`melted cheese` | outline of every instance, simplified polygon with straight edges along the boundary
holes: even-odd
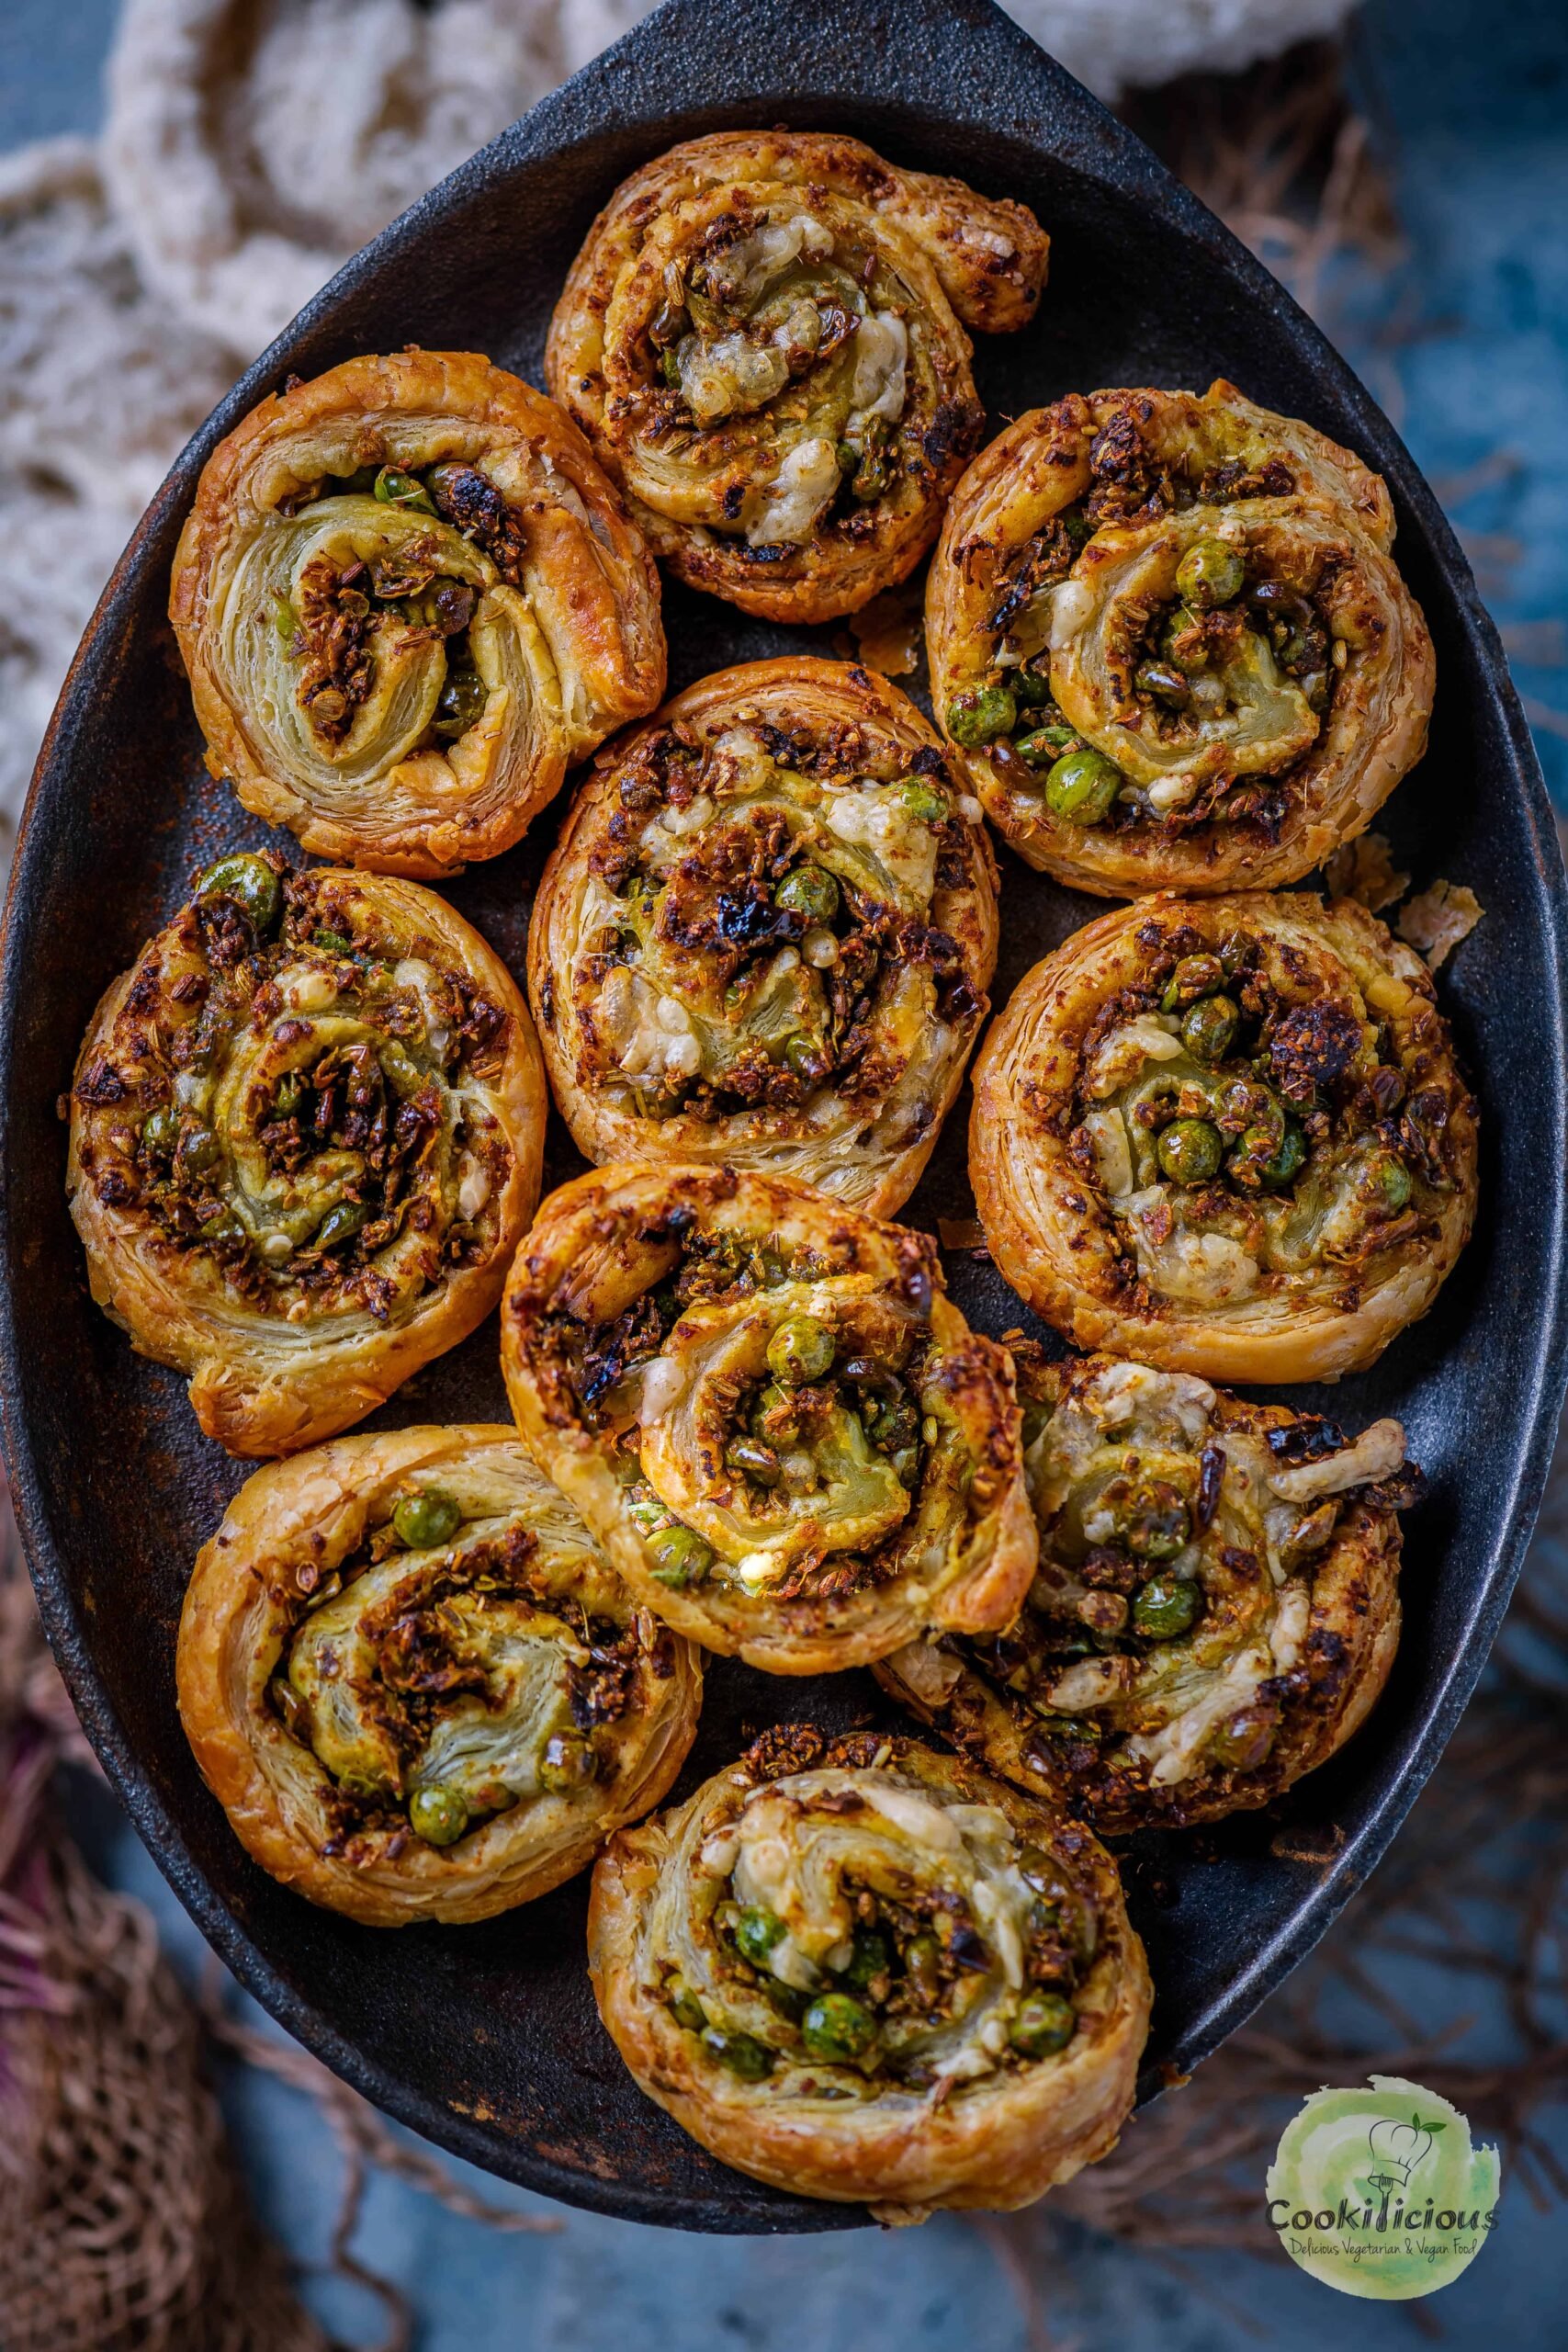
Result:
[[[835,444],[820,436],[811,436],[796,444],[786,455],[745,534],[750,546],[802,543],[809,537],[816,520],[836,492],[840,477]]]

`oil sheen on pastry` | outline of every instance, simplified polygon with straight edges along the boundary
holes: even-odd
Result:
[[[1151,2002],[1143,1947],[1127,1920],[1114,1863],[1088,1830],[1038,1802],[910,1740],[865,1732],[825,1747],[808,1725],[765,1734],[741,1765],[714,1776],[683,1804],[618,1836],[595,1869],[589,1925],[591,1973],[604,2020],[640,2086],[722,2162],[795,2194],[868,2202],[881,2219],[911,2221],[941,2207],[1020,2208],[1109,2152],[1129,2110]]]
[[[529,1461],[511,1427],[423,1427],[341,1439],[252,1476],[197,1560],[182,1615],[175,1666],[181,1718],[202,1771],[252,1858],[297,1893],[370,1926],[480,1920],[547,1892],[584,1865],[613,1829],[658,1804],[692,1743],[702,1689],[698,1655],[631,1600],[570,1505]]]
[[[1129,897],[1165,887],[1203,891],[1294,882],[1362,830],[1425,748],[1435,677],[1427,627],[1390,554],[1395,526],[1386,487],[1349,453],[1303,424],[1265,411],[1222,379],[1206,395],[1143,390],[1075,394],[1016,420],[973,463],[953,497],[928,582],[927,613],[934,707],[995,822],[1020,854],[1060,880],[1104,896]]]
[[[72,1101],[69,1192],[96,1300],[128,1329],[138,1351],[186,1373],[202,1430],[241,1455],[290,1453],[362,1419],[415,1369],[464,1339],[493,1306],[537,1195],[547,1094],[532,1022],[510,973],[478,933],[433,892],[408,882],[322,868],[292,874],[272,852],[225,855],[197,878],[191,899],[104,995],[80,1053]]]
[[[1037,1549],[1023,1483],[1010,1359],[993,1341],[973,1333],[945,1295],[933,1240],[840,1206],[800,1183],[700,1167],[618,1167],[583,1177],[550,1196],[517,1253],[502,1309],[502,1363],[513,1411],[529,1451],[580,1510],[632,1591],[694,1640],[779,1674],[814,1673],[868,1662],[932,1625],[976,1630],[1008,1623],[1028,1588]]]
[[[970,1169],[987,1242],[1012,1285],[1075,1343],[1213,1378],[1260,1382],[1327,1378],[1371,1364],[1401,1329],[1427,1310],[1470,1233],[1476,1201],[1476,1114],[1425,965],[1356,901],[1259,893],[1212,899],[1152,898],[1094,921],[1026,975],[993,1028],[977,1062]]]
[[[851,1205],[892,1215],[912,1190],[956,1092],[987,1007],[998,939],[994,867],[979,808],[914,705],[884,681],[851,664],[795,658],[743,665],[702,681],[605,750],[576,799],[542,882],[530,925],[529,990],[555,1094],[581,1149],[595,1161],[700,1159],[799,1178]]]
[[[685,142],[633,175],[613,196],[578,255],[551,327],[546,367],[551,390],[581,423],[657,555],[680,579],[766,617],[808,623],[852,612],[909,571],[937,534],[942,505],[983,428],[964,328],[991,333],[1021,328],[1033,317],[1046,272],[1048,239],[1021,204],[985,199],[958,181],[899,170],[846,136],[771,130],[720,133]]]
[[[214,774],[231,779],[246,808],[294,831],[308,850],[382,872],[434,879],[512,845],[578,761],[616,726],[654,707],[664,686],[664,648],[657,577],[638,533],[576,427],[551,401],[478,355],[409,350],[357,358],[263,401],[209,458],[175,561],[170,608]]]
[[[1014,1342],[1024,1417],[1026,1475],[1041,1532],[1041,1566],[1016,1623],[996,1636],[922,1639],[876,1667],[886,1689],[987,1769],[1111,1834],[1213,1820],[1267,1804],[1335,1752],[1363,1722],[1382,1690],[1399,1641],[1399,1510],[1420,1490],[1397,1420],[1378,1420],[1353,1440],[1325,1419],[1244,1402],[1193,1376],[1101,1356],[1047,1365],[1030,1343]]]

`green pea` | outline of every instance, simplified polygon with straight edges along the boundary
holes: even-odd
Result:
[[[1173,1122],[1160,1133],[1156,1152],[1161,1171],[1172,1181],[1189,1188],[1211,1181],[1220,1170],[1224,1145],[1218,1129],[1205,1120],[1183,1118]]]
[[[1134,674],[1134,685],[1137,690],[1171,707],[1185,707],[1191,700],[1191,687],[1186,673],[1171,662],[1150,661],[1141,663]]]
[[[198,1124],[185,1130],[179,1145],[179,1156],[184,1168],[194,1173],[209,1173],[222,1162],[222,1148],[218,1136],[211,1129]]]
[[[1123,782],[1119,769],[1098,751],[1087,747],[1064,754],[1052,765],[1046,777],[1045,797],[1049,812],[1062,821],[1088,827],[1102,821],[1113,805]]]
[[[431,1488],[401,1498],[393,1509],[392,1522],[395,1532],[402,1545],[414,1550],[431,1549],[447,1543],[463,1522],[463,1509],[456,1498],[442,1489]]]
[[[942,1987],[941,1962],[941,1948],[935,1935],[922,1933],[910,1939],[903,1954],[906,1977],[922,2006],[932,2006],[940,1997]]]
[[[592,1782],[597,1776],[597,1758],[586,1740],[569,1733],[557,1732],[547,1739],[537,1768],[540,1785],[547,1793],[569,1793]]]
[[[765,1487],[777,1486],[781,1474],[777,1454],[768,1446],[760,1441],[749,1438],[738,1438],[730,1442],[726,1449],[725,1461],[728,1469]]]
[[[434,515],[436,509],[423,487],[415,477],[397,468],[385,466],[378,472],[373,488],[373,496],[378,501],[411,511],[417,511]]]
[[[1157,1560],[1174,1557],[1189,1541],[1190,1527],[1188,1510],[1171,1488],[1159,1487],[1134,1494],[1124,1521],[1125,1538],[1129,1549],[1139,1556]]]
[[[818,1996],[809,2006],[801,2023],[802,2041],[809,2056],[825,2061],[852,2062],[864,2053],[877,2038],[876,2019],[862,2003],[847,1994],[832,1993]]]
[[[1012,690],[999,684],[970,689],[955,697],[949,707],[947,717],[948,731],[954,741],[966,748],[976,748],[1012,731],[1017,720],[1017,703]]]
[[[464,734],[484,716],[490,690],[475,669],[450,669],[438,697],[433,721],[435,733],[451,741]]]
[[[741,2079],[750,2081],[762,2080],[772,2072],[775,2062],[773,2052],[764,2044],[750,2034],[708,2024],[702,2031],[702,2042],[710,2056]]]
[[[409,1822],[418,1836],[432,1846],[446,1847],[455,1843],[468,1826],[469,1815],[468,1805],[458,1790],[434,1782],[414,1792],[409,1804]]]
[[[1275,1152],[1258,1170],[1258,1181],[1266,1189],[1277,1189],[1292,1182],[1307,1159],[1307,1147],[1304,1136],[1300,1126],[1287,1125]],[[1251,1135],[1258,1131],[1249,1129],[1243,1137],[1244,1148]]]
[[[795,1388],[822,1379],[831,1368],[836,1351],[834,1337],[826,1326],[813,1317],[805,1315],[789,1317],[777,1328],[768,1344],[767,1363],[779,1380]]]
[[[1245,582],[1245,566],[1241,556],[1227,543],[1218,538],[1205,538],[1196,541],[1184,554],[1177,569],[1176,582],[1179,593],[1190,604],[1204,611],[1233,601],[1240,593]]]
[[[166,1160],[172,1158],[178,1145],[181,1123],[179,1110],[171,1102],[163,1105],[149,1115],[142,1127],[141,1140],[147,1151],[155,1158]]]
[[[275,592],[270,600],[272,617],[276,633],[286,648],[291,646],[299,626],[297,611],[288,597],[280,592]]]
[[[1177,964],[1161,999],[1161,1010],[1169,1012],[1216,992],[1224,986],[1224,969],[1219,958],[1208,953],[1181,957]]]
[[[1151,1577],[1133,1598],[1132,1624],[1134,1632],[1149,1638],[1168,1640],[1187,1632],[1201,1613],[1202,1597],[1197,1583],[1170,1577]]]
[[[783,1049],[785,1066],[803,1081],[813,1082],[823,1074],[824,1058],[819,1043],[805,1032],[797,1032],[788,1037]]]
[[[891,1464],[900,1483],[907,1491],[912,1491],[919,1482],[919,1448],[912,1443],[894,1450],[890,1455]]]
[[[298,1110],[302,1100],[304,1089],[299,1076],[295,1071],[286,1071],[279,1080],[275,1093],[273,1108],[275,1116],[283,1119],[290,1118]]]
[[[678,1977],[671,1980],[667,1991],[667,2004],[678,2024],[687,2030],[701,2033],[706,2023],[705,2012],[700,2000],[683,1978]]]
[[[1052,698],[1052,691],[1048,676],[1027,665],[1013,672],[1012,685],[1017,703],[1021,707],[1038,707],[1049,704]]]
[[[791,870],[774,892],[775,905],[800,914],[810,924],[829,924],[839,910],[840,900],[840,884],[832,874],[817,864],[807,862]]]
[[[858,470],[861,461],[861,451],[855,444],[846,439],[838,442],[834,450],[840,474],[851,477]]]
[[[327,954],[343,955],[353,952],[354,941],[350,935],[332,928],[319,928],[312,934],[312,944]]]
[[[1408,1204],[1413,1195],[1414,1181],[1404,1161],[1393,1154],[1380,1156],[1374,1164],[1375,1176],[1383,1199],[1383,1204],[1390,1214],[1398,1214]]]
[[[926,783],[911,780],[901,786],[899,797],[905,808],[911,817],[921,821],[934,823],[942,821],[949,816],[951,805],[946,792]]]
[[[656,1562],[651,1572],[658,1581],[673,1589],[681,1589],[703,1577],[713,1563],[713,1548],[700,1536],[678,1523],[651,1533],[645,1541]]]
[[[246,1230],[238,1216],[231,1209],[226,1209],[202,1227],[202,1239],[209,1247],[247,1240]]]
[[[258,938],[268,936],[276,928],[283,908],[280,878],[270,864],[257,854],[237,853],[218,860],[198,877],[195,892],[198,901],[222,898],[238,906],[249,920]]]
[[[1009,2029],[1010,2044],[1023,2057],[1035,2059],[1053,2054],[1066,2047],[1076,2032],[1077,2018],[1071,2003],[1059,1994],[1035,1993],[1024,1997]]]
[[[794,1400],[787,1389],[775,1382],[770,1382],[761,1390],[751,1417],[752,1433],[766,1441],[774,1435],[786,1441],[798,1434],[798,1422],[795,1415]]]
[[[882,495],[890,484],[892,478],[892,468],[886,450],[868,450],[852,479],[852,492],[856,499],[868,503]]]
[[[1239,1022],[1239,1010],[1230,998],[1221,995],[1207,998],[1192,1005],[1183,1020],[1180,1035],[1184,1046],[1193,1058],[1212,1068],[1221,1063],[1233,1046]]]
[[[333,1249],[351,1239],[369,1222],[369,1211],[364,1204],[356,1201],[345,1200],[339,1203],[327,1213],[314,1237],[314,1246],[319,1250]]]
[[[732,1929],[733,1941],[743,1958],[759,1969],[766,1966],[769,1955],[784,1935],[784,1925],[773,1911],[761,1905],[748,1905],[741,1909]]]
[[[864,1992],[876,1978],[888,1974],[892,1967],[892,1951],[886,1938],[875,1929],[860,1928],[854,1932],[852,1955],[841,1973],[842,1981],[857,1992]]]
[[[1244,1709],[1221,1725],[1211,1740],[1210,1752],[1214,1761],[1225,1770],[1240,1771],[1257,1770],[1266,1760],[1273,1745],[1279,1720],[1278,1710],[1264,1704]]]
[[[1037,771],[1050,768],[1068,747],[1077,743],[1077,740],[1072,729],[1056,725],[1035,729],[1015,740],[1013,749],[1028,766]]]

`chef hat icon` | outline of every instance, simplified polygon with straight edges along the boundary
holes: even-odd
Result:
[[[1408,2188],[1410,2176],[1433,2147],[1433,2134],[1445,2127],[1441,2121],[1426,2124],[1415,2114],[1406,2121],[1385,2117],[1374,2122],[1368,2132],[1369,2154],[1382,2171],[1372,2176],[1375,2184]]]

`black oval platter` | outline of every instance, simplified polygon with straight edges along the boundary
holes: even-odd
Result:
[[[1158,1991],[1143,2095],[1190,2071],[1288,1973],[1375,1864],[1459,1718],[1501,1617],[1540,1494],[1563,1383],[1564,888],[1553,825],[1498,640],[1438,507],[1384,417],[1289,297],[1145,149],[986,0],[673,0],[446,182],[349,264],[246,376],[179,458],[110,582],[70,675],[40,762],[12,881],[4,945],[0,1346],[6,1453],[47,1629],[83,1719],[141,1834],[212,1944],[279,2020],[385,2109],[478,2165],[559,2199],[632,2219],[734,2233],[853,2226],[864,2211],[783,2197],[718,2165],[637,2092],[597,2020],[583,1962],[586,1879],[483,1927],[374,1933],[305,1905],[250,1863],[197,1778],[174,1710],[173,1643],[188,1565],[245,1473],[198,1434],[176,1375],[143,1363],[92,1304],[63,1197],[64,1132],[55,1109],[95,1001],[219,847],[272,838],[203,772],[187,690],[164,615],[170,558],[201,466],[220,435],[285,377],[407,343],[481,350],[535,382],[563,271],[595,210],[627,171],[680,139],[714,128],[783,124],[853,130],[889,155],[1031,203],[1053,234],[1052,279],[1036,324],[1021,338],[980,338],[976,368],[993,423],[1071,389],[1146,383],[1205,387],[1217,373],[1348,444],[1387,476],[1399,511],[1399,559],[1433,626],[1441,679],[1429,753],[1386,811],[1387,830],[1421,886],[1441,873],[1475,889],[1486,918],[1442,975],[1440,993],[1484,1105],[1483,1204],[1476,1235],[1433,1314],[1334,1398],[1352,1424],[1397,1410],[1431,1487],[1406,1524],[1404,1640],[1389,1690],[1367,1729],[1280,1807],[1203,1837],[1135,1841],[1125,1866]],[[834,1728],[885,1714],[869,1675],[782,1682],[717,1660],[685,1789],[771,1721],[808,1716]],[[665,600],[675,686],[728,662],[801,647],[844,650],[835,631],[784,632],[674,588]],[[505,1416],[493,1324],[402,1388],[372,1425]],[[449,894],[520,971],[531,889],[556,829],[547,810],[523,848],[466,875]],[[1098,910],[1003,856],[1003,946],[997,1002],[1037,957]],[[956,1108],[908,1220],[972,1214],[964,1165],[967,1102]],[[949,1252],[950,1286],[976,1322],[997,1333],[1029,1318],[988,1263]],[[552,1121],[547,1187],[581,1164]]]

